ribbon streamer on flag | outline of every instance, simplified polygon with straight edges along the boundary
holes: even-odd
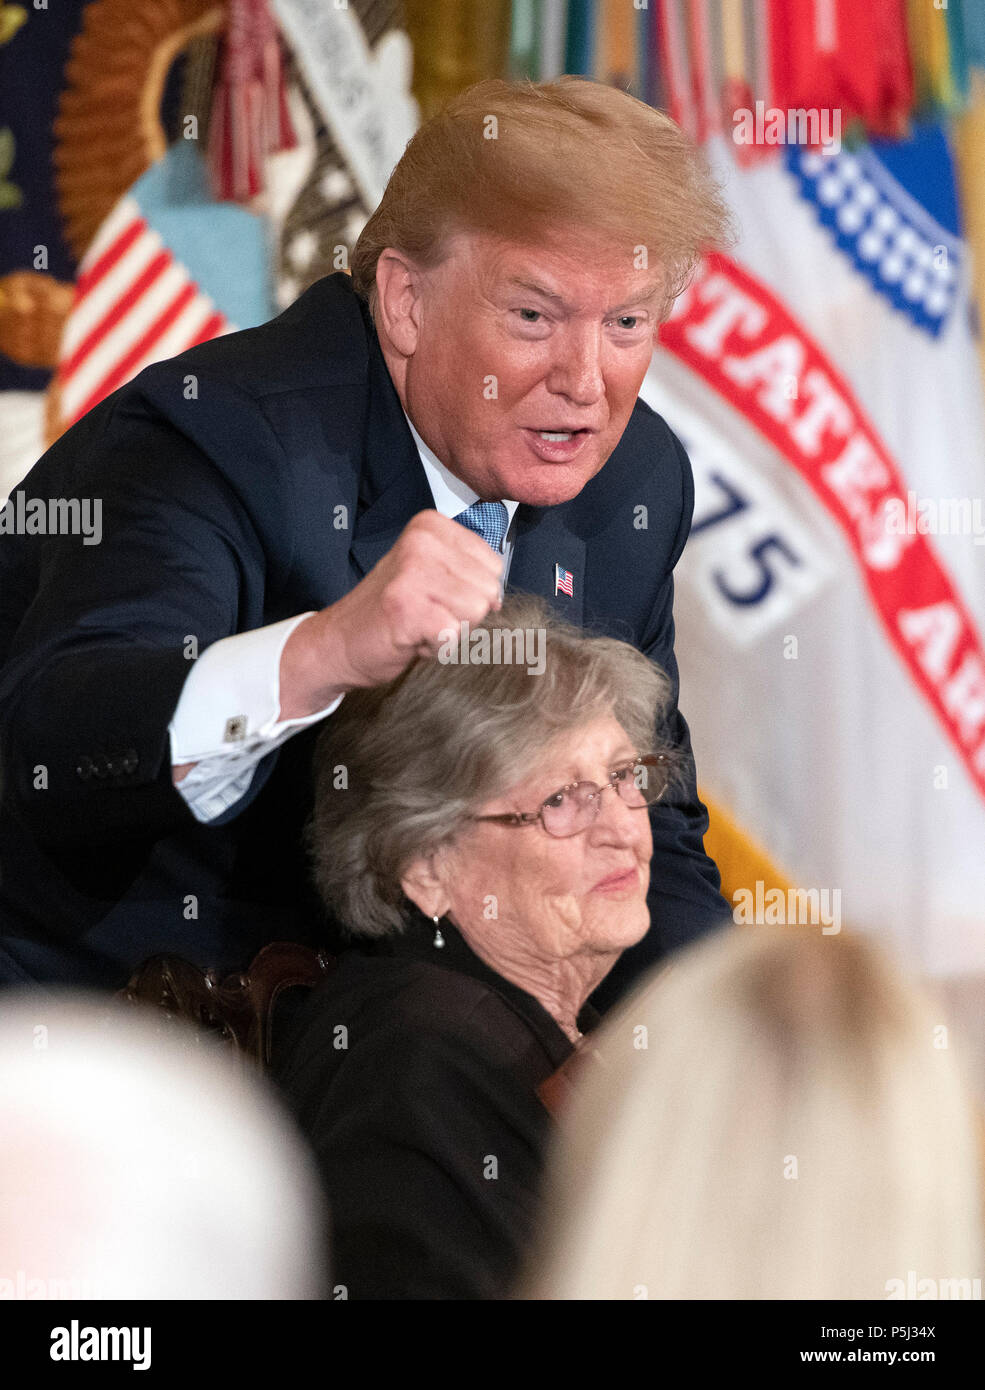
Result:
[[[264,161],[267,154],[296,147],[296,138],[288,112],[277,28],[264,0],[229,0],[227,29],[221,62],[221,73],[214,97],[209,132],[209,158],[215,195],[221,199],[245,202],[264,190]]]

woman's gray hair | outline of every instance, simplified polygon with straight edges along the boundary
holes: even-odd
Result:
[[[352,935],[380,937],[403,929],[401,876],[415,859],[452,842],[465,826],[465,818],[524,779],[542,761],[548,743],[611,711],[639,751],[665,753],[671,777],[680,766],[680,754],[658,730],[665,725],[671,684],[660,668],[628,643],[588,633],[558,617],[542,598],[515,593],[470,634],[487,629],[493,654],[499,641],[503,661],[482,664],[449,660],[460,651],[458,640],[433,658],[417,658],[400,676],[385,685],[348,693],[320,736],[315,753],[315,807],[307,832],[317,889],[340,926]],[[532,673],[524,657],[532,648],[541,654]]]

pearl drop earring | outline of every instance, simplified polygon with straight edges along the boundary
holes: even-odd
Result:
[[[435,924],[436,928],[433,944],[435,948],[443,948],[445,944],[444,938],[438,926],[439,920],[439,915],[433,915],[432,919]]]

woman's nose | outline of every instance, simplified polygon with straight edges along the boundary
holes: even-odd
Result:
[[[638,839],[647,829],[647,807],[630,807],[611,784],[606,784],[598,794],[597,811],[592,830],[601,841],[629,844]]]

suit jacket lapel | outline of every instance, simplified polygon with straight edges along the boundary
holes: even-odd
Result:
[[[384,360],[375,334],[367,320],[369,343],[369,396],[363,461],[360,473],[359,507],[350,548],[350,562],[358,578],[362,578],[391,548],[411,517],[419,511],[434,508],[434,500],[422,463]]]
[[[350,549],[350,560],[361,578],[389,551],[412,516],[421,510],[434,509],[434,500],[423,468],[415,449],[414,458],[379,497],[358,516]]]
[[[516,533],[506,592],[522,591],[539,595],[548,601],[560,616],[579,626],[584,622],[585,542],[567,527],[564,506],[541,508],[521,505],[516,512]],[[572,595],[555,592],[555,568],[558,564],[573,575]]]

